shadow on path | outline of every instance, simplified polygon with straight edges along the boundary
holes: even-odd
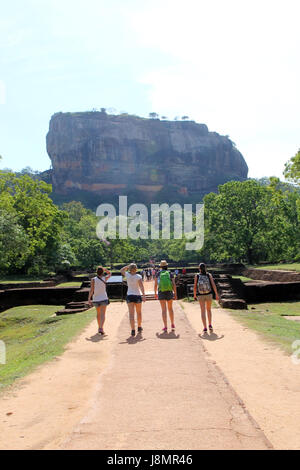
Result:
[[[180,334],[177,335],[173,332],[168,332],[170,333],[164,332],[160,333],[156,333],[157,338],[162,339],[178,339],[180,338]]]
[[[220,340],[224,338],[224,335],[218,336],[217,334],[213,333],[207,334],[209,333],[203,333],[198,335],[200,338],[205,340],[212,341]]]
[[[86,341],[90,341],[96,343],[104,340],[108,338],[106,337],[109,335],[104,334],[106,335],[101,335],[97,333],[97,334],[94,335],[89,338],[86,338]]]
[[[135,344],[146,340],[146,338],[143,338],[142,334],[140,333],[139,333],[134,337],[130,336],[130,337],[126,339],[126,341],[118,343],[121,344]]]

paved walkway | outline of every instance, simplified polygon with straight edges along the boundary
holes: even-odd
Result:
[[[218,369],[209,359],[203,348],[201,339],[189,323],[184,312],[177,303],[173,303],[177,328],[175,333],[161,334],[162,326],[159,301],[150,301],[143,304],[143,334],[133,339],[129,337],[130,329],[127,316],[123,320],[120,326],[111,364],[100,378],[96,398],[88,413],[61,447],[67,449],[211,449],[267,449],[269,445],[264,435],[248,414],[237,396]]]

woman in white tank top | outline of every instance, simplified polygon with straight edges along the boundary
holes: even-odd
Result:
[[[145,295],[143,281],[141,275],[137,274],[137,268],[136,264],[132,263],[131,264],[122,268],[121,271],[122,276],[126,278],[128,287],[127,294],[127,301],[129,312],[129,316],[131,327],[131,336],[135,337],[135,320],[134,315],[135,309],[137,314],[138,333],[141,334],[143,329],[142,326],[142,301],[145,302]]]
[[[105,334],[103,328],[105,321],[106,308],[109,303],[109,301],[106,290],[106,284],[107,280],[111,277],[111,273],[108,270],[104,269],[100,266],[97,270],[97,276],[91,280],[91,286],[88,299],[90,306],[94,305],[97,311],[98,331],[99,334],[103,335]]]

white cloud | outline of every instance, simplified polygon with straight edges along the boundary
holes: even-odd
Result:
[[[153,111],[172,117],[186,114],[198,121],[207,123],[211,130],[230,135],[244,154],[250,168],[250,174],[259,176],[272,173],[281,175],[284,163],[299,146],[298,112],[300,104],[300,63],[298,59],[300,46],[298,27],[300,5],[298,1],[254,1],[222,0],[200,1],[188,0],[184,2],[174,0],[160,2],[139,11],[131,18],[131,25],[136,31],[141,46],[164,51],[173,65],[154,69],[141,75],[140,80],[149,86],[149,102]]]

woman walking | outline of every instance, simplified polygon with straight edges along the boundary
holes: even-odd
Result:
[[[103,335],[105,334],[103,328],[105,321],[106,308],[109,303],[109,301],[106,290],[106,283],[111,276],[111,272],[107,270],[100,266],[97,269],[97,276],[91,280],[91,286],[88,301],[90,306],[94,305],[97,311],[98,331],[99,334]]]
[[[155,279],[155,284],[154,288],[155,294],[156,299],[159,299],[162,311],[162,316],[164,327],[162,332],[166,333],[168,329],[167,324],[167,309],[168,309],[171,325],[172,332],[175,330],[174,318],[173,305],[173,299],[177,300],[177,291],[175,282],[174,277],[172,273],[168,271],[168,264],[166,260],[162,260],[160,264],[161,271],[157,275]]]
[[[215,291],[216,300],[220,299],[219,298],[215,283],[213,278],[211,274],[207,272],[205,263],[201,263],[199,266],[199,274],[195,275],[194,282],[194,299],[199,301],[201,311],[201,315],[204,329],[203,330],[204,333],[207,333],[207,328],[206,311],[207,313],[209,330],[213,332],[211,306],[213,297],[212,292]]]
[[[126,278],[128,287],[127,294],[127,301],[129,312],[129,316],[131,328],[131,336],[135,336],[136,332],[135,327],[135,309],[137,314],[138,333],[141,333],[143,331],[142,324],[142,299],[145,303],[145,294],[144,287],[141,275],[137,274],[137,268],[136,264],[132,263],[131,264],[122,268],[121,271],[122,276]]]

